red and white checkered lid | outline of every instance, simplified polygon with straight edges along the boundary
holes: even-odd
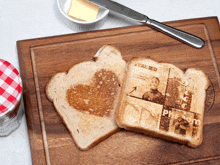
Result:
[[[14,108],[20,100],[21,99],[22,89],[22,83],[19,72],[18,71],[13,65],[6,61],[2,59],[0,59],[0,116],[1,116],[10,111],[14,109]]]

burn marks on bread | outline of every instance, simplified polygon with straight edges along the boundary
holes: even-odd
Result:
[[[118,94],[118,90],[120,87],[118,78],[114,72],[108,70],[102,69],[95,73],[90,84],[88,85],[84,85],[80,84],[73,86],[69,89],[67,90],[66,94],[67,100],[70,106],[83,113],[85,113],[103,117],[107,117],[111,115],[111,111],[114,107],[113,108],[115,98]]]
[[[201,136],[202,128],[202,122],[204,107],[203,102],[199,102],[200,99],[205,101],[205,90],[207,87],[207,79],[203,72],[193,69],[189,69],[184,72],[175,66],[168,64],[158,63],[151,60],[144,59],[138,60],[135,59],[128,64],[128,75],[125,84],[125,90],[121,108],[119,114],[121,114],[119,124],[131,127],[132,130],[137,128],[146,132],[146,133],[155,132],[159,135],[172,135],[172,138],[182,140],[187,140],[190,138],[196,139]]]

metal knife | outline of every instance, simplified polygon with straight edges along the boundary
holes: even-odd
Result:
[[[132,19],[143,24],[145,24],[166,34],[185,43],[197,48],[202,48],[204,45],[204,41],[200,38],[191,34],[175,28],[164,24],[152,19],[151,19],[145,15],[131,9],[123,5],[113,1],[109,0],[86,0],[98,5],[111,11]]]

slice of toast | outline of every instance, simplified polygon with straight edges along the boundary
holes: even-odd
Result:
[[[148,58],[133,58],[127,65],[127,72],[122,92],[119,108],[116,117],[116,121],[119,127],[134,131],[143,133],[188,145],[188,146],[195,147],[201,144],[202,142],[203,119],[206,90],[208,87],[208,80],[203,72],[193,68],[187,69],[184,73],[182,70],[171,64],[163,63],[158,63]]]
[[[87,150],[96,144],[105,139],[118,130],[119,130],[115,120],[116,107],[118,106],[119,97],[125,73],[126,62],[122,58],[121,53],[115,48],[111,46],[104,46],[99,50],[95,56],[95,61],[89,61],[80,63],[75,65],[66,73],[58,73],[54,76],[51,79],[47,85],[46,92],[48,99],[52,101],[58,113],[67,127],[79,149],[83,150]]]

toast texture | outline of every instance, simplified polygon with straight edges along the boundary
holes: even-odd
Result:
[[[49,100],[53,102],[55,108],[71,134],[78,148],[82,150],[87,150],[97,144],[111,135],[119,129],[115,120],[116,110],[121,92],[122,84],[125,74],[126,62],[122,58],[121,53],[114,47],[106,45],[97,52],[95,56],[95,61],[87,61],[74,65],[67,73],[65,72],[55,74],[46,86],[46,94]]]
[[[171,64],[165,63],[158,63],[149,58],[132,58],[127,65],[125,81],[123,87],[118,112],[117,110],[116,121],[119,127],[129,130],[151,135],[157,137],[187,145],[191,147],[196,147],[202,143],[203,136],[203,118],[205,105],[206,89],[208,88],[209,82],[205,74],[201,71],[197,69],[191,68],[187,69],[184,73],[182,70]]]

